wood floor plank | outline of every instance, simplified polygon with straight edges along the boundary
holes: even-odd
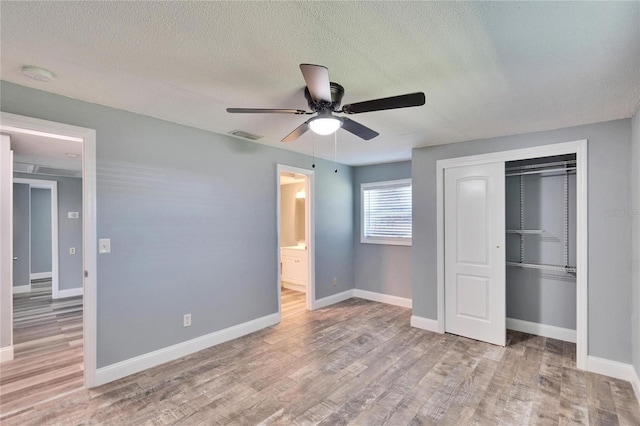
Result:
[[[409,327],[411,310],[355,298],[318,311],[307,311],[301,294],[287,294],[280,324],[127,377],[95,389],[85,389],[24,409],[0,414],[2,426],[55,424],[158,425],[307,425],[313,424],[390,425],[426,424],[457,425],[638,424],[640,409],[629,383],[575,369],[575,345],[547,338],[508,331],[508,347],[503,348],[448,334],[438,334]],[[7,368],[0,378],[0,386],[16,397],[34,381],[17,384],[27,372],[13,364],[6,364]],[[37,368],[41,356],[33,352],[28,359],[29,368]],[[41,334],[44,339],[54,335],[50,327]],[[72,334],[77,332],[71,322],[64,324]],[[39,368],[45,373],[53,364],[43,363]]]

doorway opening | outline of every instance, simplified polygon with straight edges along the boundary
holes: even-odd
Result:
[[[14,213],[13,246],[14,252],[13,275],[13,295],[31,292],[33,281],[44,282],[49,282],[51,296],[55,299],[75,295],[81,295],[81,280],[77,283],[79,288],[74,291],[59,294],[59,261],[58,180],[50,175],[34,175],[17,172],[16,164],[21,164],[14,161],[13,197]],[[81,178],[77,190],[78,200],[81,204]],[[81,224],[77,225],[78,231],[81,235]],[[82,272],[78,264],[79,278]]]
[[[280,317],[297,314],[312,309],[315,292],[314,271],[314,260],[313,191],[313,171],[278,164],[277,171],[277,183],[278,275],[277,282]]]
[[[568,281],[574,281],[576,364],[579,369],[587,369],[588,308],[587,301],[587,140],[571,142],[437,161],[437,248],[438,260],[437,281],[438,331],[442,333],[450,329],[451,311],[459,308],[462,302],[468,315],[456,315],[466,322],[460,326],[467,331],[474,327],[484,327],[487,334],[494,334],[503,340],[506,320],[505,275],[506,268],[556,269],[565,275],[573,273],[575,277],[563,277]],[[529,170],[525,160],[536,162],[542,157],[562,156],[562,163],[572,162],[575,174],[564,182],[573,182],[575,201],[565,199],[564,204],[570,203],[564,211],[573,210],[573,224],[565,223],[565,232],[574,233],[572,240],[575,250],[568,250],[567,244],[561,244],[567,235],[556,237],[547,235],[539,228],[529,230],[530,224],[521,222],[522,214],[517,215],[520,222],[514,229],[507,228],[505,218],[505,163],[512,162],[509,166],[518,167],[510,174],[538,172],[539,167]],[[462,228],[453,229],[454,223],[445,211],[447,204],[457,204],[454,195],[459,196],[469,193],[468,201],[483,206],[487,218],[503,217],[491,226],[473,226],[480,221],[476,214],[462,222]],[[505,231],[516,236],[525,233],[537,233],[539,241],[511,244],[510,252],[517,248],[519,256],[505,256]],[[556,243],[560,248],[560,261],[545,259],[530,262],[528,255],[540,254],[541,244]],[[471,244],[464,244],[465,255],[470,262],[456,262],[456,232],[472,235],[466,230],[471,230],[477,233]],[[496,290],[501,293],[499,300],[490,299],[482,295],[495,294]],[[493,201],[489,195],[495,190],[500,192]],[[483,269],[491,269],[494,273],[485,276]],[[461,212],[471,211],[463,202]],[[452,296],[462,298],[456,303],[451,303]],[[560,233],[562,233],[562,220],[567,217],[560,217]],[[528,333],[541,334],[539,328]],[[564,163],[562,174],[566,175],[567,167]],[[467,185],[469,191],[457,191]],[[536,219],[541,219],[540,211],[536,211]],[[478,230],[486,230],[486,234],[479,235]],[[460,280],[464,281],[459,287],[454,284]],[[469,291],[457,291],[464,286]],[[556,206],[564,206],[561,199]],[[475,269],[469,273],[470,263]],[[475,197],[486,192],[486,197]],[[483,261],[490,267],[482,268]],[[520,189],[518,197],[525,194]],[[484,322],[480,316],[486,316]],[[484,340],[481,335],[477,340]]]
[[[2,389],[2,410],[3,416],[32,406],[41,402],[83,387],[95,387],[96,354],[95,337],[96,327],[95,292],[96,282],[95,176],[95,130],[3,113],[0,122],[3,144],[3,158],[10,158],[11,162],[3,162],[2,187],[11,189],[2,193],[2,202],[13,206],[26,186],[27,216],[13,207],[8,215],[3,209],[2,226],[2,247],[2,274],[2,366],[4,379],[12,372],[18,374],[11,388]],[[38,225],[36,217],[48,214],[50,222],[50,264],[35,268],[37,252],[45,248],[35,237]],[[27,251],[20,256],[16,254],[18,236],[13,229],[20,223],[27,226]],[[45,212],[36,199],[44,200],[49,195],[49,210]],[[26,281],[27,285],[15,292],[14,279]],[[48,365],[47,369],[33,368],[44,364]]]

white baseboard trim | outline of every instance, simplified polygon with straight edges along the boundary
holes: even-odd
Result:
[[[27,293],[31,292],[31,286],[30,284],[26,284],[28,285],[14,286],[12,288],[13,294]]]
[[[8,346],[6,347],[0,348],[0,362],[11,361],[14,357],[14,353],[13,346]]]
[[[426,318],[414,315],[411,316],[410,325],[414,327],[438,333],[438,321],[436,320]]]
[[[353,297],[353,290],[348,290],[343,292],[339,293],[320,299],[318,299],[312,302],[312,310],[320,309],[329,306],[349,299]]]
[[[62,290],[58,290],[56,299],[79,296],[83,295],[83,289],[84,288],[80,287],[79,288],[67,289]]]
[[[510,318],[506,318],[506,327],[509,329],[535,335],[556,339],[573,343],[576,343],[577,339],[576,330],[569,329],[548,325]]]
[[[638,376],[638,372],[636,372],[634,368],[633,374],[634,373],[632,378],[631,383],[635,393],[637,401],[640,403],[640,377]]]
[[[353,289],[353,297],[361,298],[364,299],[383,303],[412,309],[412,301],[411,299],[374,292],[358,289]]]
[[[278,312],[240,324],[212,333],[126,360],[96,370],[96,386],[98,386],[182,357],[199,351],[243,336],[276,324],[281,320]]]
[[[281,284],[283,288],[292,290],[300,292],[306,293],[306,286],[302,284],[297,284],[285,282],[283,281]]]
[[[41,279],[52,278],[52,272],[43,272],[39,273],[31,273],[30,275],[30,279],[32,280]]]
[[[602,358],[591,356],[587,356],[587,371],[615,378],[628,381],[632,384],[638,400],[640,403],[640,382],[634,368],[631,364],[627,364]]]

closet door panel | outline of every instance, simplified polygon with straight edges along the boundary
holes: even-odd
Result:
[[[494,163],[474,166],[450,168],[445,171],[445,331],[483,341],[504,346],[506,342],[505,319],[505,192],[504,163]]]

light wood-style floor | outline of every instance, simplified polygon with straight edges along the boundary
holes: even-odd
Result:
[[[503,348],[448,334],[438,334],[409,327],[410,310],[355,298],[324,309],[283,316],[280,324],[122,379],[95,389],[79,391],[2,419],[4,425],[80,424],[135,425],[207,425],[218,424],[251,425],[338,424],[371,425],[441,424],[448,425],[510,425],[607,424],[640,425],[640,409],[628,382],[575,370],[575,344],[509,331],[509,345]]]
[[[281,287],[281,313],[282,317],[299,314],[305,312],[306,312],[306,295],[305,293],[292,290]]]
[[[51,300],[51,280],[32,281],[32,292],[14,295],[14,360],[0,364],[0,411],[1,415],[25,408],[61,394],[83,387],[83,367],[82,296]]]

